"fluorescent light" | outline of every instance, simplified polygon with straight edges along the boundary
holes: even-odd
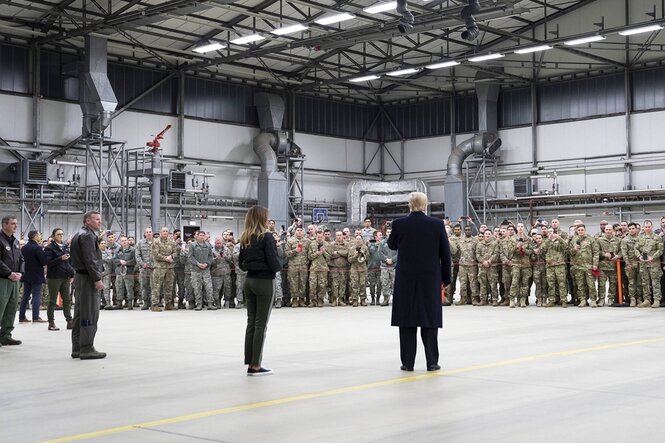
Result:
[[[83,210],[76,210],[56,209],[48,209],[45,213],[52,214],[83,214]]]
[[[553,47],[549,45],[539,45],[541,46],[537,46],[516,50],[515,53],[518,54],[527,54],[535,52],[543,51],[553,49]]]
[[[643,33],[657,31],[663,29],[663,25],[649,25],[651,26],[646,26],[637,28],[629,29],[624,31],[620,31],[619,34],[623,36],[628,36]]]
[[[341,13],[331,16],[323,17],[315,21],[317,24],[324,25],[328,25],[348,20],[355,18],[355,16],[351,14],[347,13]]]
[[[455,61],[444,61],[446,62],[442,62],[426,66],[427,69],[433,69],[431,70],[456,66],[460,64],[459,62]]]
[[[430,65],[426,66],[427,69],[439,69],[443,68],[456,66],[460,64],[459,62],[455,61],[445,61],[447,62],[443,62]]]
[[[353,82],[361,82],[375,80],[381,77],[377,75],[368,75],[366,76],[349,79],[351,80],[348,81]]]
[[[265,37],[264,37],[259,34],[253,34],[251,35],[243,36],[230,41],[232,43],[239,45],[247,44],[265,39]]]
[[[387,75],[392,76],[399,76],[411,74],[418,72],[419,70],[415,68],[407,68],[409,69],[405,69],[391,72],[387,73]]]
[[[271,31],[271,33],[275,34],[276,35],[283,35],[297,32],[306,30],[309,28],[308,27],[301,24],[295,24],[295,25],[284,27]]]
[[[397,4],[396,0],[392,2],[382,3],[378,3],[369,7],[363,9],[364,12],[371,14],[376,14],[387,11],[396,9]]]
[[[198,46],[193,49],[194,52],[201,53],[205,53],[214,51],[222,49],[226,47],[227,46],[223,44],[218,42],[214,42],[209,44]]]
[[[594,42],[600,41],[605,39],[605,37],[600,35],[593,35],[595,36],[591,36],[572,40],[563,42],[565,45],[572,46],[584,44]]]
[[[490,54],[469,58],[468,61],[473,62],[479,62],[496,59],[505,57],[504,56],[504,55],[500,53],[492,53],[494,54]]]

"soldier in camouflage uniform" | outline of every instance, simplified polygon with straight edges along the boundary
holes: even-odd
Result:
[[[285,247],[285,254],[288,260],[289,269],[288,272],[288,278],[291,297],[291,308],[306,307],[305,300],[306,281],[308,274],[308,263],[307,252],[308,242],[304,235],[303,228],[299,227],[295,229],[295,235],[288,240]]]
[[[461,238],[462,229],[460,225],[456,224],[453,228],[453,235],[449,237],[449,241],[452,261],[452,278],[450,286],[448,289],[447,298],[452,304],[454,301],[454,297],[457,287],[457,282],[459,271],[459,261],[460,255],[459,242]]]
[[[644,301],[638,306],[642,308],[650,307],[655,308],[660,307],[662,295],[661,293],[660,280],[662,274],[661,263],[661,257],[663,254],[663,240],[657,235],[653,233],[653,228],[651,220],[645,220],[643,226],[644,231],[643,235],[639,237],[635,245],[635,254],[640,263],[640,271]],[[652,305],[648,296],[650,288],[652,290],[654,300]]]
[[[471,227],[467,225],[464,229],[464,236],[459,241],[460,256],[459,261],[460,299],[456,305],[477,304],[478,295],[477,290],[478,286],[477,279],[478,268],[477,267],[476,252],[477,238],[472,235]],[[467,298],[467,293],[471,293],[471,299]]]
[[[358,307],[358,299],[361,306],[367,306],[366,299],[367,274],[369,251],[361,235],[356,235],[355,239],[350,248],[348,254],[348,260],[350,264],[349,276],[351,291],[349,301],[354,307]]]
[[[115,258],[117,253],[120,249],[120,244],[116,240],[116,236],[112,233],[108,233],[106,241],[106,249],[111,258],[109,271],[110,273],[110,287],[109,285],[110,292],[114,295],[110,298],[113,302],[114,309],[118,309],[119,306],[121,306],[121,302],[117,300],[117,289],[115,283],[116,272],[115,265]]]
[[[498,243],[494,239],[491,230],[485,230],[483,234],[483,239],[476,244],[476,257],[478,264],[479,295],[480,299],[479,306],[485,306],[488,302],[488,297],[492,296],[490,300],[492,306],[498,306],[498,284],[497,265],[499,257]]]
[[[387,238],[384,238],[379,247],[379,257],[381,261],[381,284],[383,299],[381,306],[388,306],[394,289],[395,271],[395,267],[397,262],[398,252],[395,250],[390,249],[387,243]],[[386,233],[386,237],[390,237],[391,229],[388,229]]]
[[[628,295],[630,302],[630,307],[636,307],[639,301],[641,304],[642,294],[642,289],[639,267],[640,263],[636,254],[635,247],[636,243],[639,238],[639,229],[637,223],[628,223],[628,234],[623,239],[621,243],[621,255],[625,262],[626,277],[628,281]]]
[[[327,287],[329,268],[328,261],[331,257],[328,251],[329,245],[325,242],[323,232],[318,231],[314,241],[309,242],[308,249],[308,258],[311,263],[309,277],[310,303],[309,307],[323,307]]]
[[[169,231],[167,227],[162,227],[160,231],[160,236],[152,241],[151,252],[154,259],[155,265],[153,272],[151,306],[152,311],[159,312],[163,310],[159,307],[160,294],[163,294],[165,303],[165,310],[177,310],[173,303],[173,295],[174,265],[176,250],[176,245],[174,241],[168,239],[169,235]]]
[[[107,244],[105,240],[100,240],[100,249],[102,256],[103,275],[102,280],[104,284],[104,288],[101,292],[105,310],[113,310],[114,306],[111,294],[111,284],[113,263],[113,257],[112,252],[107,249]]]
[[[335,232],[335,241],[329,245],[330,260],[329,265],[331,269],[332,288],[332,292],[329,299],[332,306],[345,306],[344,298],[347,284],[349,264],[348,261],[348,246],[341,231]]]
[[[533,246],[532,257],[532,264],[533,280],[535,284],[536,306],[541,307],[546,305],[548,296],[547,281],[547,270],[545,258],[544,239],[542,233],[534,233],[532,237]]]
[[[553,229],[548,236],[542,247],[547,268],[546,272],[548,292],[548,301],[545,307],[553,307],[557,302],[557,289],[558,291],[561,307],[567,308],[567,292],[566,285],[567,281],[566,270],[566,257],[568,248],[568,244],[567,240],[563,238],[561,232],[557,232]]]
[[[509,306],[512,280],[512,259],[516,244],[516,240],[513,231],[504,226],[501,226],[500,231],[499,250],[501,266],[501,276],[504,289],[504,297],[500,304],[502,306]]]
[[[233,264],[233,252],[225,242],[223,237],[216,237],[213,252],[213,262],[211,266],[211,275],[213,291],[213,299],[216,306],[223,306],[225,301],[230,301],[233,297],[233,289],[232,284],[231,271]]]
[[[120,237],[120,243],[121,247],[116,253],[114,261],[114,266],[116,270],[115,287],[116,285],[116,298],[119,309],[122,309],[122,300],[125,299],[125,305],[129,310],[133,310],[133,299],[135,279],[134,270],[136,265],[135,252],[135,248],[131,247],[126,237]]]
[[[281,308],[283,305],[283,289],[281,276],[281,272],[277,272],[275,276],[274,283],[274,289],[275,299],[274,304],[275,308]],[[287,261],[285,253],[285,245],[281,238],[279,234],[275,233],[273,235],[276,242],[277,258],[281,267],[283,268]]]
[[[153,234],[152,229],[149,227],[144,230],[144,238],[138,244],[136,251],[136,259],[140,274],[139,274],[143,303],[142,310],[146,310],[150,308],[151,302],[151,290],[152,274],[154,266],[154,260],[152,256],[151,248],[153,240]]]
[[[369,255],[367,276],[370,295],[370,305],[376,305],[380,299],[382,287],[381,286],[381,268],[380,270],[381,262],[379,254],[379,248],[383,237],[383,233],[377,229],[373,234],[373,238],[369,241],[368,248]]]
[[[210,268],[213,261],[213,255],[212,248],[205,240],[205,233],[200,231],[196,235],[196,242],[192,243],[189,248],[188,259],[191,265],[191,274],[190,276],[192,289],[194,294],[195,310],[202,311],[204,298],[208,310],[215,310],[218,308],[214,305],[212,282],[210,272]],[[205,291],[205,297],[202,295]]]
[[[576,229],[576,235],[571,242],[569,248],[571,255],[573,273],[575,280],[575,285],[577,292],[577,297],[579,302],[578,307],[583,307],[587,306],[586,298],[588,293],[590,300],[591,307],[597,307],[597,292],[595,283],[595,279],[591,271],[598,269],[598,247],[596,242],[593,237],[587,235],[585,225],[581,223]]]
[[[235,304],[235,308],[239,309],[243,307],[244,299],[244,283],[246,278],[247,272],[242,270],[239,266],[240,243],[236,243],[234,247],[233,257],[236,276],[236,288],[235,295],[237,300]]]
[[[194,295],[191,286],[191,280],[192,266],[189,260],[189,251],[191,246],[194,242],[191,237],[187,242],[184,250],[182,251],[181,256],[185,260],[184,275],[185,295],[185,299],[187,302],[187,309],[192,310],[195,308]]]
[[[530,280],[532,276],[531,260],[532,248],[531,242],[524,232],[524,225],[519,222],[517,226],[518,230],[516,237],[511,263],[512,267],[512,276],[510,293],[511,300],[509,306],[512,308],[518,306],[526,308],[526,300],[530,292]]]
[[[133,274],[135,279],[134,282],[133,300],[134,300],[133,307],[139,307],[141,298],[140,277],[140,270],[137,262],[134,267]],[[135,257],[138,250],[136,243],[135,238],[131,236],[128,237],[129,245],[135,249]]]
[[[187,254],[184,253],[185,248],[185,244],[180,236],[179,231],[174,231],[174,238],[177,247],[176,252],[176,257],[174,265],[174,271],[175,277],[174,282],[174,293],[177,293],[178,301],[178,309],[185,309],[185,292],[186,292],[184,283],[185,277],[185,264],[188,259]],[[176,285],[177,287],[177,292],[175,292]]]
[[[598,281],[598,287],[599,295],[597,304],[601,307],[605,305],[605,300],[607,297],[607,304],[610,305],[617,302],[616,294],[617,294],[617,263],[621,257],[621,249],[620,240],[615,236],[613,226],[605,224],[604,230],[604,235],[598,237],[596,241],[598,246],[600,275]]]

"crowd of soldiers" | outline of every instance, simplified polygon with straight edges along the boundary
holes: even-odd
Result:
[[[446,305],[451,304],[459,287],[459,300],[454,304],[462,305],[526,307],[532,286],[535,286],[536,305],[540,307],[566,306],[573,304],[579,307],[594,307],[627,305],[631,307],[661,307],[663,285],[661,281],[665,264],[663,253],[665,234],[665,216],[660,221],[660,229],[654,231],[652,220],[645,220],[642,224],[625,222],[610,224],[604,220],[600,222],[600,232],[591,236],[583,222],[577,219],[567,232],[561,228],[559,220],[539,221],[527,231],[524,224],[505,221],[492,229],[485,225],[480,225],[477,236],[469,225],[463,227],[446,221],[453,260],[453,282],[447,290]]]

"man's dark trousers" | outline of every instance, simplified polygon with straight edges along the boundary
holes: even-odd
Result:
[[[409,369],[413,369],[415,361],[417,346],[417,327],[399,327],[400,341],[400,349],[401,361],[404,366]],[[428,369],[432,366],[438,364],[439,357],[438,342],[438,328],[427,328],[421,327],[421,338],[425,349],[426,363]]]

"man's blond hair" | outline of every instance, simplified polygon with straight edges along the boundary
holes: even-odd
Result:
[[[413,192],[409,194],[409,209],[413,212],[426,212],[428,203],[428,200],[426,194],[419,192]]]

